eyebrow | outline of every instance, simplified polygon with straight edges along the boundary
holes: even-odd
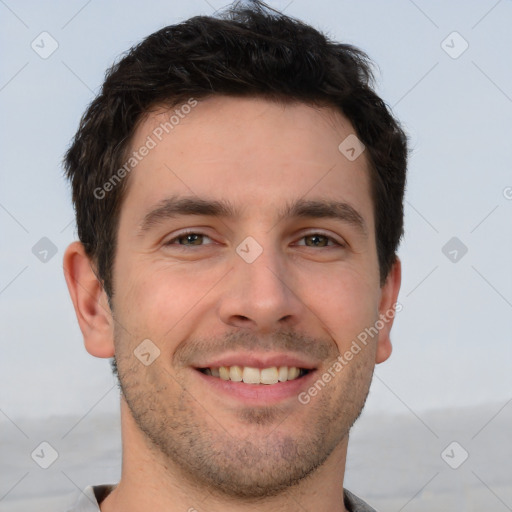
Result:
[[[151,210],[145,215],[140,225],[139,233],[142,234],[148,231],[157,225],[169,219],[181,216],[193,215],[200,216],[206,216],[222,218],[235,218],[239,212],[227,201],[223,200],[212,200],[202,199],[195,196],[187,197],[182,197],[175,196],[165,199],[160,202]]]
[[[174,196],[162,200],[144,216],[139,228],[139,234],[141,235],[169,219],[181,216],[188,216],[192,215],[231,219],[241,217],[241,212],[228,201],[224,200],[212,200],[200,198],[196,196]],[[360,213],[352,206],[346,202],[323,199],[313,200],[299,199],[287,204],[278,214],[276,224],[287,218],[313,218],[317,219],[326,218],[342,221],[356,228],[362,235],[367,236],[368,232],[366,222]]]
[[[362,235],[367,236],[368,232],[366,223],[362,215],[352,206],[346,202],[329,200],[308,200],[300,199],[287,205],[283,211],[279,214],[279,221],[287,217],[310,218],[317,218],[315,219],[327,218],[341,221],[350,225],[357,229]]]

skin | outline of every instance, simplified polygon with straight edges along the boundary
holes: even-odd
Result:
[[[64,257],[65,275],[88,352],[97,357],[116,357],[122,389],[121,406],[123,457],[121,482],[101,505],[102,512],[157,510],[180,511],[295,511],[299,509],[323,512],[344,511],[342,490],[349,431],[364,405],[375,364],[385,361],[391,353],[391,319],[307,405],[300,404],[296,396],[258,405],[212,390],[193,366],[228,352],[292,353],[315,363],[317,378],[326,372],[337,356],[346,352],[358,335],[395,305],[402,277],[398,258],[381,288],[366,153],[350,162],[337,147],[354,130],[348,120],[334,109],[313,107],[300,103],[284,105],[261,99],[216,96],[200,102],[132,171],[121,211],[113,275],[114,293],[111,312],[107,298],[79,241],[70,245]],[[143,217],[164,199],[186,197],[228,201],[239,213],[235,216],[181,215],[161,220],[142,232]],[[366,223],[366,235],[349,221],[330,218],[278,217],[286,205],[300,199],[344,201],[354,208]],[[130,147],[139,148],[168,114],[162,109],[149,113],[138,125]],[[235,248],[250,235],[264,251],[253,263],[245,262]],[[148,367],[133,355],[135,348],[148,338],[161,353]],[[206,236],[183,239],[183,229]]]

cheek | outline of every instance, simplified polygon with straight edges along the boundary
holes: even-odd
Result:
[[[360,273],[349,269],[315,277],[315,288],[311,292],[311,281],[305,279],[302,285],[303,290],[310,289],[309,293],[303,292],[304,301],[315,314],[321,325],[330,335],[334,337],[340,351],[345,349],[362,331],[374,323],[378,317],[378,306],[380,294],[380,289],[366,277]]]
[[[156,343],[163,342],[175,337],[187,330],[187,325],[203,310],[207,294],[222,277],[222,272],[212,268],[207,272],[199,271],[193,272],[178,263],[171,263],[164,261],[142,261],[123,268],[125,279],[118,286],[116,290],[117,303],[120,307],[118,318],[127,324],[128,330],[140,337],[153,339]]]

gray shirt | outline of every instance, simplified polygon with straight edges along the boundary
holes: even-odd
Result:
[[[113,489],[114,485],[99,485],[97,486],[88,486],[81,494],[77,502],[72,508],[67,510],[67,512],[100,512],[99,505]],[[376,512],[375,510],[359,498],[344,488],[344,498],[346,508],[351,512]]]

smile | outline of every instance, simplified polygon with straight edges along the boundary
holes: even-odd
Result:
[[[198,370],[207,375],[219,378],[226,381],[241,382],[248,384],[263,384],[270,385],[298,379],[309,373],[309,370],[292,366],[286,366],[262,368],[258,368],[247,366],[242,366],[234,365],[229,367],[227,366],[200,368]]]

